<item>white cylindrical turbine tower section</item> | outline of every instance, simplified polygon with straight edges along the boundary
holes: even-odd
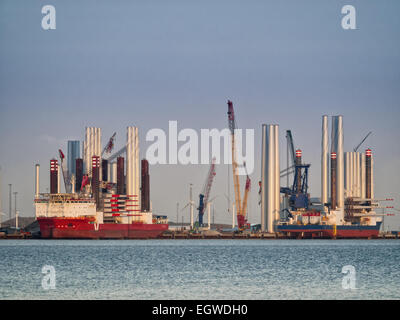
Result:
[[[350,168],[349,165],[349,152],[345,152],[345,171],[345,191],[346,197],[349,197],[350,195],[349,188],[350,190],[349,175]]]
[[[262,139],[261,162],[261,231],[264,232],[266,231],[266,227],[267,205],[267,180],[268,161],[267,157],[268,153],[268,149],[267,151],[269,141],[268,140],[268,129],[266,124],[262,124]]]
[[[76,181],[75,176],[76,175],[72,174],[71,181],[71,193],[73,193],[74,195],[75,191]]]
[[[126,152],[127,160],[126,183],[126,187],[128,198],[132,201],[131,211],[140,211],[140,179],[139,148],[138,127],[127,127],[127,148]]]
[[[274,187],[274,226],[280,219],[280,173],[279,140],[279,125],[275,125],[274,128],[274,164],[275,168],[274,181],[275,186]]]
[[[354,157],[353,161],[354,169],[354,179],[353,196],[356,197],[358,196],[358,183],[357,178],[358,180],[358,174],[357,169],[358,171],[357,158],[357,152],[354,152]]]
[[[100,157],[101,157],[101,150],[102,152],[101,147],[101,128],[97,128],[97,146],[96,155]]]
[[[354,153],[352,152],[350,152],[350,160],[349,158],[350,164],[349,162],[350,168],[350,178],[349,176],[350,182],[350,197],[353,197],[354,195]]]
[[[361,156],[359,152],[357,152],[356,155],[356,174],[357,172],[356,179],[357,179],[356,186],[356,195],[357,197],[361,197],[361,169],[360,164]]]
[[[363,198],[367,197],[366,196],[366,189],[365,185],[366,181],[366,170],[365,161],[366,161],[365,157],[365,153],[361,153],[360,161],[361,171],[361,176],[360,180],[361,188],[361,193],[360,197]]]
[[[132,127],[128,127],[127,129],[127,133],[126,160],[126,191],[127,195],[133,195],[133,187],[132,180],[133,172],[132,168],[133,146],[132,137],[131,130],[132,132]]]
[[[275,154],[274,156],[275,148],[275,140],[274,136],[275,134],[275,130],[273,125],[268,125],[267,130],[268,143],[267,148],[267,165],[266,169],[267,191],[267,197],[266,201],[267,207],[266,224],[266,228],[268,233],[273,233],[274,229],[274,223],[275,197],[274,193],[275,185],[275,181],[274,177],[275,173]]]
[[[89,163],[90,143],[90,127],[86,127],[85,142],[85,147],[84,160],[84,164],[85,168],[84,169],[86,174],[88,174],[90,170],[91,166],[91,163]]]
[[[356,197],[357,195],[357,170],[356,159],[357,157],[356,152],[352,152],[352,158],[353,176],[353,186],[352,191],[353,197]]]
[[[92,168],[91,158],[91,154],[92,148],[91,150],[92,138],[92,132],[91,127],[87,128],[89,129],[88,139],[87,146],[87,174],[89,174]]]
[[[108,181],[111,182],[112,182],[111,173],[111,163],[107,162],[107,173]]]
[[[273,233],[275,224],[280,220],[280,179],[279,136],[279,125],[268,125],[262,124],[262,153],[261,176],[261,212],[262,232],[266,231],[269,233]]]
[[[86,146],[86,172],[88,175],[91,170],[91,165],[92,167],[90,155],[91,151],[91,130],[89,126],[87,129],[88,130]]]
[[[328,186],[329,182],[328,177],[328,166],[329,158],[328,135],[328,117],[329,116],[325,115],[322,118],[322,131],[321,154],[321,203],[323,204],[328,203]]]
[[[374,155],[375,154],[371,153],[371,199],[374,199]]]
[[[40,171],[40,166],[41,165],[37,164],[35,166],[35,198],[37,198],[39,197],[40,189],[39,175]],[[0,209],[1,211],[1,206]]]
[[[351,158],[350,157],[351,165],[351,196],[354,197],[355,195],[355,161],[355,154],[354,152],[350,152]]]
[[[88,131],[88,133],[86,147],[86,156],[87,172],[86,172],[88,175],[91,170],[91,165],[92,167],[91,160],[91,140],[91,129],[89,126]]]
[[[101,128],[96,128],[97,132],[96,137],[96,156],[99,156],[100,158],[100,165],[99,176],[99,180],[101,181],[103,180],[102,175],[102,171],[101,166],[102,168],[101,151]]]
[[[88,133],[86,147],[86,154],[87,170],[87,174],[89,174],[89,172],[91,169],[90,152],[91,154],[91,131],[89,126],[88,131]]]
[[[91,135],[90,152],[90,157],[89,162],[91,166],[92,158],[95,154],[96,142],[96,132],[95,127],[91,127]]]
[[[356,161],[357,155],[356,157],[356,152],[352,152],[353,156],[352,160],[353,164],[353,193],[352,191],[353,197],[355,197],[357,196],[357,168]]]
[[[139,139],[138,128],[134,126],[135,150],[135,160],[134,164],[135,168],[135,188],[136,202],[138,210],[140,210],[141,206],[140,185],[140,158]]]
[[[111,183],[117,183],[117,164],[116,162],[112,162],[111,165]]]
[[[83,167],[83,173],[86,173],[86,165],[87,167],[86,160],[86,136],[85,139],[83,142],[82,147],[82,149],[83,153],[82,151]]]
[[[59,166],[57,162],[57,193],[61,193],[61,171],[60,164]]]
[[[343,209],[344,205],[344,162],[343,145],[344,141],[343,126],[343,118],[341,115],[337,117],[338,123],[338,133],[337,156],[337,195],[338,207]]]
[[[349,168],[349,189],[348,187],[349,191],[348,193],[350,198],[351,197],[353,196],[353,169],[354,171],[353,164],[353,154],[352,152],[348,152],[349,156],[349,164],[348,162]]]

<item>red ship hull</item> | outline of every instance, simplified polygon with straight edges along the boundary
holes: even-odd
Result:
[[[145,224],[141,223],[123,224],[114,223],[96,224],[93,219],[85,218],[37,218],[38,222],[40,226],[41,238],[50,239],[151,239],[156,238],[161,235],[164,231],[168,230],[168,224]]]
[[[288,235],[310,237],[316,237],[339,238],[378,238],[381,222],[377,222],[376,226],[347,225],[340,226],[336,226],[336,231],[333,225],[309,225],[305,226],[299,225],[284,225],[278,226],[278,231],[284,233]]]

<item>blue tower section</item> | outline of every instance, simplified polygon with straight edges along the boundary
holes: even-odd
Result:
[[[81,157],[80,156],[80,141],[68,141],[68,147],[67,162],[67,166],[69,175],[73,174],[76,175],[76,159]]]

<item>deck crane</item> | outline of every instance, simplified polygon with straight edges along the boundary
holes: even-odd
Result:
[[[209,199],[210,192],[214,178],[216,174],[215,169],[215,163],[216,159],[214,158],[213,157],[212,161],[207,177],[206,181],[203,188],[202,192],[199,196],[199,204],[198,211],[199,215],[198,220],[200,228],[202,225],[203,227],[203,215]]]
[[[233,104],[229,99],[228,102],[228,120],[229,128],[231,133],[232,155],[232,164],[233,176],[235,195],[235,203],[237,214],[238,227],[240,231],[250,226],[249,225],[246,218],[247,204],[247,200],[250,189],[251,181],[247,174],[245,193],[244,196],[245,201],[242,202],[241,198],[240,187],[239,176],[237,172],[238,166],[236,159],[235,129],[237,129],[236,121],[234,113]]]
[[[358,148],[362,145],[369,136],[371,133],[372,135],[372,131],[370,131],[364,138],[353,150],[355,152],[357,152]]]
[[[302,153],[301,150],[295,150],[291,131],[287,129],[286,134],[289,151],[291,155],[292,161],[292,166],[289,167],[281,172],[281,177],[288,175],[293,171],[289,170],[294,168],[294,178],[293,182],[292,187],[281,187],[280,192],[286,195],[289,199],[289,205],[293,211],[300,209],[308,209],[309,205],[308,184],[308,171],[311,164],[302,164],[301,157]]]
[[[289,175],[293,173],[295,168],[296,160],[294,144],[292,135],[291,130],[287,130],[286,133],[287,144],[288,150],[288,154],[289,152],[292,161],[290,166],[289,161],[289,153],[288,156],[287,168],[283,170],[279,173],[281,178],[286,177],[289,179]],[[288,179],[287,185],[289,185],[289,181]]]
[[[114,147],[114,142],[116,134],[116,131],[111,137],[106,145],[103,150],[101,154],[101,156],[103,156],[105,152],[106,153],[110,154]]]
[[[64,160],[65,158],[65,156],[61,149],[59,149],[59,154],[61,162],[61,166],[63,174],[64,184],[66,193],[71,193],[71,180]]]
[[[287,130],[286,133],[287,142],[289,149],[292,161],[292,166],[294,166],[296,162],[295,151],[294,145],[293,138],[291,131],[292,130]]]

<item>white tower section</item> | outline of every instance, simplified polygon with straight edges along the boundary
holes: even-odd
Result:
[[[337,188],[337,208],[344,208],[344,162],[343,139],[344,141],[343,132],[343,116],[332,116],[332,127],[331,148],[331,152],[336,152],[337,160],[337,174],[336,178]]]
[[[91,170],[92,166],[92,157],[97,156],[101,157],[101,128],[91,127],[86,127],[85,134],[85,139],[83,144],[84,146],[83,158],[84,166],[84,173],[89,174]],[[100,181],[102,172],[100,169],[100,176],[99,174]]]
[[[138,127],[128,127],[127,130],[126,161],[126,190],[128,198],[132,204],[129,204],[131,208],[128,210],[135,212],[140,212],[140,190],[139,151],[139,146]]]
[[[328,186],[329,182],[328,177],[329,177],[328,172],[329,164],[328,166],[329,160],[329,153],[328,130],[328,116],[324,115],[322,118],[322,130],[321,153],[321,204],[328,203]]]
[[[269,233],[273,233],[275,223],[280,219],[280,181],[279,158],[279,125],[263,125],[262,127],[262,161],[261,176],[262,174],[261,183],[261,211],[262,231],[266,231]]]
[[[40,189],[39,175],[40,171],[40,166],[41,165],[37,164],[35,166],[35,198],[37,198],[39,197]],[[1,213],[1,205],[0,207],[0,215]]]
[[[57,192],[58,194],[61,193],[61,169],[59,164],[57,162]]]

